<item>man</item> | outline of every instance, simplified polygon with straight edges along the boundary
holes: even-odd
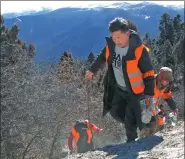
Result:
[[[134,31],[130,29],[127,20],[120,18],[116,18],[109,23],[109,30],[112,36],[106,38],[107,44],[102,50],[97,58],[92,65],[89,71],[87,71],[85,76],[87,80],[91,80],[93,76],[105,62],[107,66],[107,71],[104,80],[104,94],[103,103],[104,101],[103,115],[110,111],[111,116],[118,121],[124,123],[126,130],[127,142],[134,141],[137,137],[137,127],[139,127],[140,131],[144,129],[144,125],[141,120],[141,112],[140,99],[144,94],[146,99],[154,95],[154,72],[148,52],[146,48],[143,44],[138,34]]]
[[[156,126],[157,123],[158,127],[159,131],[162,127],[163,128],[165,120],[165,115],[166,115],[163,107],[160,103],[161,99],[163,98],[167,103],[170,108],[174,114],[174,115],[178,115],[178,110],[175,102],[172,95],[171,88],[173,76],[173,70],[168,67],[162,67],[159,72],[159,73],[155,75],[155,79],[154,84],[155,84],[153,100],[154,100],[154,106],[158,108],[157,110],[158,110],[157,115],[153,113],[153,116],[149,124],[147,124],[148,130],[148,134],[152,134],[155,133],[152,128]]]
[[[98,128],[95,124],[91,123],[87,120],[78,120],[75,124],[72,129],[69,137],[68,138],[68,146],[70,150],[71,153],[75,151],[77,151],[77,153],[83,153],[92,150],[94,148],[94,144],[92,140],[92,130],[99,132],[103,131],[103,129]],[[75,143],[74,144],[74,148],[73,145],[73,139]]]

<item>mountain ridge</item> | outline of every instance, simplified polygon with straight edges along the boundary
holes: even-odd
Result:
[[[184,16],[183,9],[177,11],[171,8],[167,8],[159,5],[151,5],[147,3],[147,5],[143,3],[143,5],[137,4],[127,10],[124,8],[104,8],[102,7],[93,9],[83,8],[61,8],[44,14],[24,16],[20,16],[15,18],[7,19],[5,17],[5,24],[10,28],[13,24],[17,24],[19,26],[20,30],[19,36],[28,43],[32,43],[35,44],[37,52],[35,59],[37,61],[57,61],[61,55],[65,51],[72,51],[74,57],[87,58],[88,54],[92,51],[96,54],[100,51],[105,44],[105,37],[111,35],[108,31],[108,22],[117,16],[127,18],[135,22],[140,32],[142,37],[148,32],[152,38],[156,37],[159,34],[158,27],[160,16],[165,12],[169,13],[172,16],[181,15],[182,20]],[[122,5],[124,6],[124,2]]]
[[[135,7],[135,5],[152,5],[161,6],[169,8],[178,9],[176,10],[181,9],[185,7],[181,5],[172,5],[158,4],[151,2],[139,2],[135,3],[123,2],[114,2],[111,4],[96,4],[85,6],[84,7],[79,5],[79,6],[76,7],[79,8],[85,8],[89,9],[96,8],[107,8],[105,7],[112,8],[127,7],[131,8],[129,7]],[[30,15],[44,13],[53,11],[57,9],[58,8],[53,9],[50,7],[41,7],[39,10],[29,9],[25,11],[15,12],[8,12],[1,14],[6,18],[13,18],[19,16],[26,15]],[[75,7],[66,6],[66,8],[73,8]]]

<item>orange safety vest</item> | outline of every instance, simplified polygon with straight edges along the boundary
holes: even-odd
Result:
[[[156,79],[154,81],[154,96],[153,97],[155,101],[155,105],[158,105],[162,97],[165,99],[167,99],[171,97],[172,97],[172,92],[170,91],[167,93],[165,93],[165,89],[167,88],[165,88],[161,90],[160,90],[157,88]]]
[[[87,143],[90,144],[91,143],[92,135],[92,131],[91,131],[89,122],[86,121],[86,122],[88,129],[86,130],[87,138]]]
[[[155,77],[154,84],[154,96],[153,97],[154,101],[154,105],[157,106],[158,106],[162,98],[164,99],[168,99],[168,98],[172,97],[172,92],[170,91],[167,93],[165,93],[165,89],[167,88],[165,88],[161,90],[160,90],[157,88],[156,79]]]
[[[91,143],[92,135],[91,128],[90,130],[89,124],[90,123],[86,122],[88,128],[86,129],[87,139],[87,143],[90,144]],[[72,132],[73,137],[75,141],[76,146],[77,144],[77,143],[80,138],[80,133],[77,131],[76,130],[73,126],[71,133]]]
[[[162,117],[158,116],[158,124],[159,126],[163,126],[165,122],[165,117]]]
[[[159,127],[160,126],[163,126],[165,122],[166,118],[164,117],[158,116],[158,120],[157,118],[158,122],[159,123],[153,122],[152,121],[152,125],[155,126],[156,126],[157,123]]]
[[[146,77],[153,76],[154,74],[154,70],[151,70],[145,73],[142,73],[138,67],[138,62],[142,54],[143,51],[144,50],[142,49],[147,47],[142,44],[141,46],[137,47],[134,53],[136,58],[133,60],[126,61],[127,68],[126,72],[127,71],[128,76],[131,86],[132,89],[135,94],[139,94],[144,92],[144,88],[145,88],[143,81],[143,78],[148,78]],[[110,56],[110,52],[108,46],[106,46],[106,50],[105,57],[107,68],[108,66],[108,60]]]

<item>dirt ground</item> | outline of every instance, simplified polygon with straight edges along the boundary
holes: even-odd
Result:
[[[181,87],[179,91],[178,91],[173,94],[178,108],[179,108],[180,112],[179,117],[180,118],[176,126],[171,128],[166,128],[152,136],[146,138],[140,139],[133,143],[125,144],[127,143],[119,144],[112,144],[96,150],[82,154],[79,154],[69,155],[64,159],[184,159],[184,87]]]
[[[153,136],[137,140],[136,142],[127,144],[120,144],[107,146],[98,150],[92,151],[94,152],[89,152],[82,154],[70,155],[65,158],[68,159],[184,159],[184,121],[179,121],[177,125],[175,127],[171,128],[167,128],[157,133]]]

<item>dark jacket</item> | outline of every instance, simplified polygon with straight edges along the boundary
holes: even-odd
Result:
[[[115,44],[112,39],[111,37],[106,37],[107,46],[108,46],[110,53],[110,57],[108,63],[108,70],[104,78],[104,95],[103,99],[104,105],[104,115],[111,107],[111,105],[115,90],[117,83],[114,74],[112,64],[113,56],[115,48]],[[126,61],[135,59],[135,55],[134,53],[135,49],[141,45],[142,45],[142,42],[139,36],[136,32],[132,31],[131,32],[128,51],[128,52],[126,56],[122,58],[122,63],[123,73],[127,89],[130,95],[134,95],[134,94],[131,87],[127,72],[126,71]],[[139,67],[141,72],[144,73],[148,71],[153,70],[153,65],[152,67],[151,61],[149,57],[149,54],[145,48],[144,48],[140,59],[138,63],[138,67]],[[96,73],[101,66],[106,63],[105,62],[105,53],[106,51],[105,46],[101,51],[97,58],[92,65],[90,69],[91,72]],[[153,77],[148,77],[143,80],[144,82],[145,87],[144,94],[153,96],[154,94],[154,77],[152,76]]]

